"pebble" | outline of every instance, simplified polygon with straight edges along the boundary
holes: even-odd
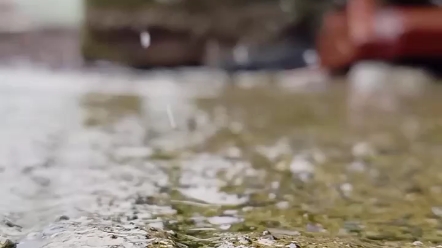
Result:
[[[267,235],[271,235],[270,231],[266,230],[265,231],[264,230],[262,234],[263,236]]]
[[[0,237],[0,248],[15,248],[16,246],[16,244],[12,241],[9,239],[5,239]]]
[[[288,209],[290,205],[289,202],[285,201],[281,201],[281,202],[276,203],[276,207],[279,209]]]
[[[296,243],[293,242],[288,245],[285,247],[292,248],[300,248],[300,246]]]
[[[58,219],[59,221],[68,220],[70,219],[68,216],[64,215],[60,216]]]
[[[289,168],[292,173],[292,174],[296,175],[299,179],[305,182],[310,180],[312,177],[315,169],[313,163],[312,163],[307,159],[301,156],[295,156],[290,164]]]
[[[272,246],[275,242],[276,241],[266,238],[259,238],[257,242],[262,245],[268,246]]]
[[[238,238],[238,242],[241,244],[245,245],[247,244],[251,244],[252,242],[250,238],[246,236],[242,236]]]
[[[348,197],[351,193],[353,190],[353,185],[349,183],[345,183],[341,185],[340,184],[340,189],[343,194]]]
[[[433,214],[439,217],[442,216],[442,208],[440,207],[432,207],[431,210]]]
[[[312,163],[306,159],[300,156],[295,156],[290,164],[289,168],[292,173],[296,174],[304,172],[310,172],[310,173],[314,172],[314,167]]]
[[[374,155],[374,151],[370,144],[363,142],[359,142],[352,147],[352,155],[357,158],[365,158]]]
[[[420,241],[414,241],[412,244],[415,246],[420,246],[424,244]]]

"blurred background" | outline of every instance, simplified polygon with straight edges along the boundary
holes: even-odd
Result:
[[[0,192],[0,248],[77,247],[143,247],[166,244],[170,247],[262,247],[431,247],[442,245],[442,124],[440,75],[442,71],[442,1],[382,0],[123,0],[0,0]]]

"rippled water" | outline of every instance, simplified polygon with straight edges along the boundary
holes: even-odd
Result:
[[[439,209],[442,205],[442,171],[440,167],[442,134],[439,104],[440,85],[434,85],[420,96],[398,99],[401,107],[397,109],[350,108],[347,103],[354,101],[347,89],[339,83],[327,86],[320,83],[306,91],[300,92],[300,77],[286,74],[284,83],[261,76],[248,75],[247,83],[232,86],[231,79],[218,72],[184,70],[175,72],[85,71],[52,71],[30,67],[0,68],[0,201],[1,235],[19,239],[44,229],[60,218],[72,218],[95,215],[125,223],[156,226],[203,238],[213,231],[249,232],[270,229],[277,233],[313,233],[334,237],[358,237],[362,240],[372,240],[442,242],[442,221]]]

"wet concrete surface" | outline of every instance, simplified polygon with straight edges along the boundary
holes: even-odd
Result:
[[[384,88],[377,80],[363,80],[360,84],[377,86],[351,88],[337,82],[333,84],[317,74],[309,72],[243,73],[232,78],[221,72],[202,68],[142,72],[116,67],[82,69],[65,67],[57,70],[36,64],[0,67],[0,229],[0,243],[7,238],[21,248],[48,247],[237,247],[286,246],[291,248],[302,247],[434,247],[442,243],[441,230],[441,190],[440,149],[441,135],[440,84],[428,85],[416,94],[397,94],[397,86]],[[390,108],[373,96],[378,95],[380,86],[400,108]],[[371,104],[352,105],[359,100]]]

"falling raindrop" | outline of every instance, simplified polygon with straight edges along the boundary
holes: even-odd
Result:
[[[168,104],[167,107],[167,113],[169,121],[170,124],[173,129],[176,129],[177,127],[173,113],[170,104]]]
[[[244,64],[248,62],[249,60],[249,50],[247,46],[243,45],[239,45],[234,48],[233,53],[234,60],[239,64]]]
[[[305,62],[306,62],[308,66],[316,66],[318,63],[318,58],[317,54],[315,50],[309,49],[310,50],[306,50],[303,54],[303,58]]]
[[[140,33],[140,42],[143,48],[148,48],[151,44],[151,36],[148,31],[144,31]]]

